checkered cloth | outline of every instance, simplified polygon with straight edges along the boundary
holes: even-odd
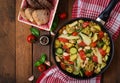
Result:
[[[100,76],[98,77],[93,78],[89,80],[79,80],[72,78],[71,78],[64,74],[59,70],[57,66],[54,66],[52,67],[46,71],[41,74],[36,83],[100,83],[101,76],[100,78]]]
[[[111,0],[76,0],[73,6],[72,14],[72,18],[80,17],[84,17],[94,19],[96,19],[102,11],[103,11],[110,1]],[[111,34],[114,40],[115,39],[118,37],[120,30],[120,2],[118,2],[118,3],[111,13],[110,17],[109,17],[108,21],[105,25],[107,29],[108,29]]]
[[[104,9],[108,4],[110,0],[76,0],[73,6],[72,14],[72,18],[83,17],[94,19],[96,19],[98,16]],[[79,80],[72,78],[69,77],[62,73],[58,68],[59,67],[54,66],[52,67],[46,71],[41,74],[36,83],[100,83],[101,79],[101,76],[99,76],[89,80]],[[108,18],[108,22],[105,25],[111,34],[114,40],[115,39],[118,37],[120,29],[120,4],[119,2],[112,12],[109,19]]]

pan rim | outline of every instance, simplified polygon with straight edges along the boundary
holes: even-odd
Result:
[[[66,22],[61,25],[57,31],[56,35],[54,37],[52,44],[52,55],[54,59],[55,63],[60,70],[61,72],[70,77],[73,78],[81,80],[89,79],[93,78],[102,74],[107,70],[111,63],[114,55],[114,45],[112,37],[110,33],[106,28],[106,27],[99,22],[93,19],[89,18],[79,17],[81,18],[75,18]],[[55,56],[55,50],[54,45],[56,37],[57,39],[58,34],[57,34],[62,27],[75,21],[80,20],[80,19],[83,20],[88,21],[92,21],[100,25],[102,30],[103,31],[107,33],[110,39],[110,48],[111,46],[108,62],[107,60],[107,65],[102,69],[100,73],[92,75],[93,76],[87,77],[83,77],[77,76],[72,74],[72,75],[61,68],[59,63],[58,63],[55,58],[56,54]]]

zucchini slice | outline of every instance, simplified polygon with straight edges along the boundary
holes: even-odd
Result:
[[[77,53],[77,49],[75,47],[71,47],[70,50],[70,54],[76,54]]]
[[[58,52],[56,53],[62,55],[63,53],[63,49],[61,48],[57,48],[56,52]]]

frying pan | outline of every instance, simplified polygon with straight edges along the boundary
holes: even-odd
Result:
[[[96,20],[88,18],[81,17],[79,18],[73,19],[63,24],[57,31],[54,37],[52,44],[52,51],[53,57],[55,61],[56,64],[61,71],[65,74],[73,78],[80,79],[89,79],[97,76],[101,74],[107,70],[112,60],[114,53],[114,45],[111,35],[104,25],[106,21],[107,21],[109,17],[111,12],[119,1],[120,0],[111,0],[108,5],[104,10],[98,17]],[[77,20],[81,20],[79,19],[86,21],[92,21],[96,23],[101,27],[102,31],[106,32],[107,33],[109,38],[110,38],[110,47],[111,47],[108,60],[107,61],[107,65],[101,70],[102,71],[97,74],[93,74],[92,76],[88,77],[87,76],[81,77],[77,75],[72,75],[74,74],[69,73],[61,68],[60,64],[56,61],[55,56],[56,56],[55,53],[55,47],[54,49],[55,45],[54,47],[55,40],[58,36],[58,33],[60,29],[64,26],[73,22]]]

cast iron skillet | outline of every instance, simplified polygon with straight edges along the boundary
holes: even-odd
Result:
[[[104,71],[105,73],[105,69],[106,71],[109,66],[112,60],[114,53],[114,44],[111,36],[109,32],[104,25],[105,24],[105,20],[106,22],[109,17],[111,12],[119,1],[120,0],[111,0],[108,5],[101,14],[100,14],[96,20],[95,20],[88,18],[83,18],[85,17],[78,18],[71,20],[70,21],[65,23],[58,29],[56,35],[55,33],[54,39],[52,43],[52,53],[57,66],[58,66],[59,69],[65,74],[73,78],[80,79],[87,79],[95,77],[103,73]],[[102,30],[103,31],[107,33],[110,39],[110,48],[111,46],[109,57],[107,63],[107,65],[102,69],[100,73],[96,74],[91,75],[93,76],[87,77],[81,77],[77,75],[71,74],[61,68],[60,64],[56,61],[55,56],[56,56],[55,53],[55,47],[54,49],[55,45],[54,47],[55,40],[58,36],[58,33],[60,29],[64,26],[73,22],[77,20],[81,20],[80,19],[87,21],[92,21],[100,25]]]

